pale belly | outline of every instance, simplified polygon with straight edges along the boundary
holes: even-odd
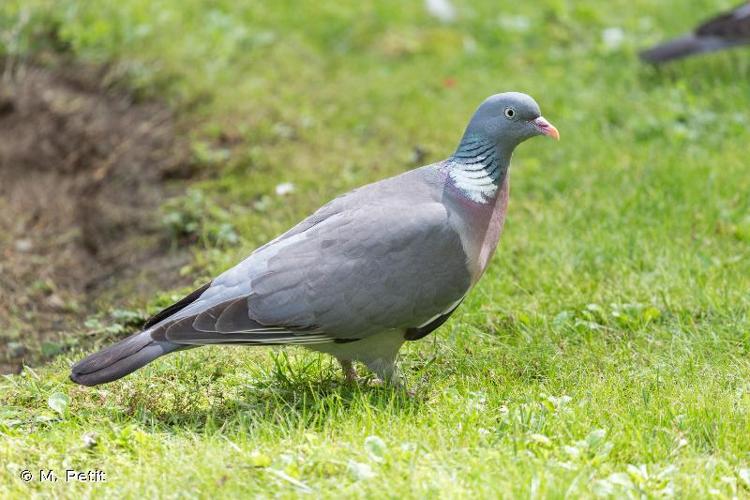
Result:
[[[304,346],[310,349],[329,354],[341,360],[358,361],[368,365],[380,359],[387,360],[393,360],[401,346],[405,341],[403,331],[392,329],[366,337],[360,340],[350,342],[338,343],[333,342],[321,344],[315,344]]]

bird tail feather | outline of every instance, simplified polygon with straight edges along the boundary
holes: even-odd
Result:
[[[654,63],[661,63],[695,54],[714,51],[740,44],[739,42],[708,36],[704,37],[700,37],[690,34],[655,46],[640,53],[641,59],[647,62]]]
[[[150,329],[131,336],[117,343],[91,355],[77,363],[72,368],[70,377],[73,382],[83,385],[92,386],[109,382],[119,379],[142,367],[162,355],[184,348],[185,346],[167,341],[155,340]]]

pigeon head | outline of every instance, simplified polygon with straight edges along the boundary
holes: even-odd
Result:
[[[546,135],[559,140],[559,133],[555,127],[542,117],[538,104],[528,95],[515,92],[509,92],[494,95],[485,100],[475,112],[457,149],[447,162],[452,183],[456,187],[467,197],[475,202],[484,203],[494,198],[498,192],[497,188],[505,178],[514,149],[525,140],[538,135]]]
[[[559,140],[559,134],[556,128],[543,117],[537,103],[528,95],[516,92],[507,92],[493,95],[486,99],[475,112],[466,130],[465,138],[480,139],[493,143],[505,152],[510,153],[519,144],[527,139],[539,135],[546,135]]]

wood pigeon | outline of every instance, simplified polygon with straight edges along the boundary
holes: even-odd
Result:
[[[379,377],[396,385],[401,382],[394,361],[403,342],[423,338],[445,322],[480,278],[496,248],[504,222],[509,194],[509,167],[513,149],[528,138],[543,134],[559,140],[558,130],[542,116],[538,104],[526,94],[511,92],[490,96],[475,111],[455,152],[448,159],[355,189],[331,201],[285,233],[254,251],[244,260],[147,321],[143,330],[82,360],[72,367],[71,380],[89,386],[115,381],[167,353],[204,345],[227,344],[260,346],[296,344],[335,356],[340,362],[348,380],[357,378],[351,362],[362,362]]]
[[[653,47],[640,53],[641,60],[655,64],[662,63],[700,53],[716,51],[750,43],[750,2],[745,2],[732,10],[721,14],[705,22],[696,28],[694,32]]]

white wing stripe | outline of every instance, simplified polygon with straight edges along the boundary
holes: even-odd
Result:
[[[445,314],[449,313],[458,306],[460,302],[464,299],[465,295],[459,299],[452,304],[444,311],[435,315],[425,322],[416,328],[422,328],[428,325],[435,320]]]

